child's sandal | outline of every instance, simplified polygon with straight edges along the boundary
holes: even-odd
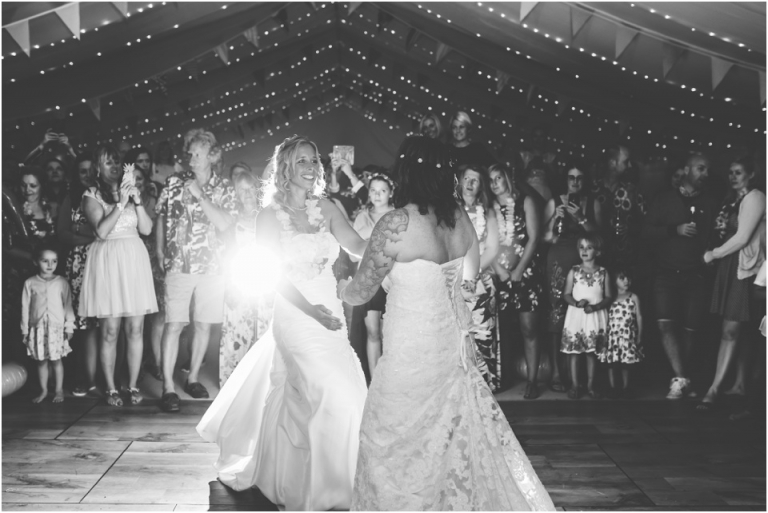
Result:
[[[118,407],[123,407],[123,402],[117,390],[113,389],[106,391],[106,401],[108,405]]]
[[[144,399],[140,392],[138,388],[129,388],[130,399],[132,405],[136,405],[140,404],[143,400]]]

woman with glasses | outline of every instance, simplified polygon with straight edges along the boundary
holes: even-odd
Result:
[[[547,255],[546,282],[551,308],[547,325],[551,340],[550,347],[553,371],[550,389],[557,392],[565,392],[566,388],[561,379],[558,359],[560,352],[560,344],[567,306],[563,294],[568,273],[573,266],[580,263],[577,241],[582,235],[599,231],[602,222],[600,204],[588,191],[586,170],[589,168],[585,162],[575,161],[566,166],[566,188],[564,194],[556,194],[547,202],[544,215],[546,226],[544,240],[551,244]]]

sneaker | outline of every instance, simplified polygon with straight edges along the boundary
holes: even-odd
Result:
[[[84,397],[87,395],[88,391],[85,387],[81,386],[78,386],[72,390],[72,395],[76,397]]]
[[[678,400],[684,398],[684,393],[686,386],[686,382],[689,383],[691,382],[685,378],[673,377],[670,383],[670,389],[666,397],[667,399],[674,400]]]

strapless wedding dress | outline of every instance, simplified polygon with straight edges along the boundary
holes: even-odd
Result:
[[[462,258],[440,265],[424,260],[394,264],[383,327],[385,350],[374,372],[363,417],[360,436],[361,441],[352,505],[353,510],[555,510],[554,506],[477,367],[473,341],[469,338],[470,314],[461,295]]]
[[[236,491],[256,486],[272,502],[289,510],[349,509],[359,444],[359,431],[367,389],[360,363],[348,340],[346,326],[338,331],[330,331],[289,303],[278,294],[275,301],[272,327],[250,350],[238,365],[197,427],[202,438],[219,444],[220,456],[215,466],[222,482]],[[338,319],[344,320],[342,305],[336,294],[336,282],[331,267],[339,253],[339,246],[334,237],[323,228],[318,234],[281,233],[282,254],[289,278],[310,303],[326,305]]]

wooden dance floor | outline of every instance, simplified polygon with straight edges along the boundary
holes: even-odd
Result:
[[[725,414],[696,414],[693,403],[658,400],[630,401],[505,401],[501,397],[503,409],[558,509],[755,510],[766,510],[766,447],[764,416],[731,422]],[[135,510],[179,511],[230,510],[276,510],[274,506],[256,491],[234,493],[218,482],[212,465],[217,457],[217,446],[201,441],[194,429],[210,401],[185,401],[179,414],[163,414],[154,399],[136,407],[110,408],[102,400],[69,398],[62,404],[31,405],[24,395],[3,399],[2,508],[6,510]]]

